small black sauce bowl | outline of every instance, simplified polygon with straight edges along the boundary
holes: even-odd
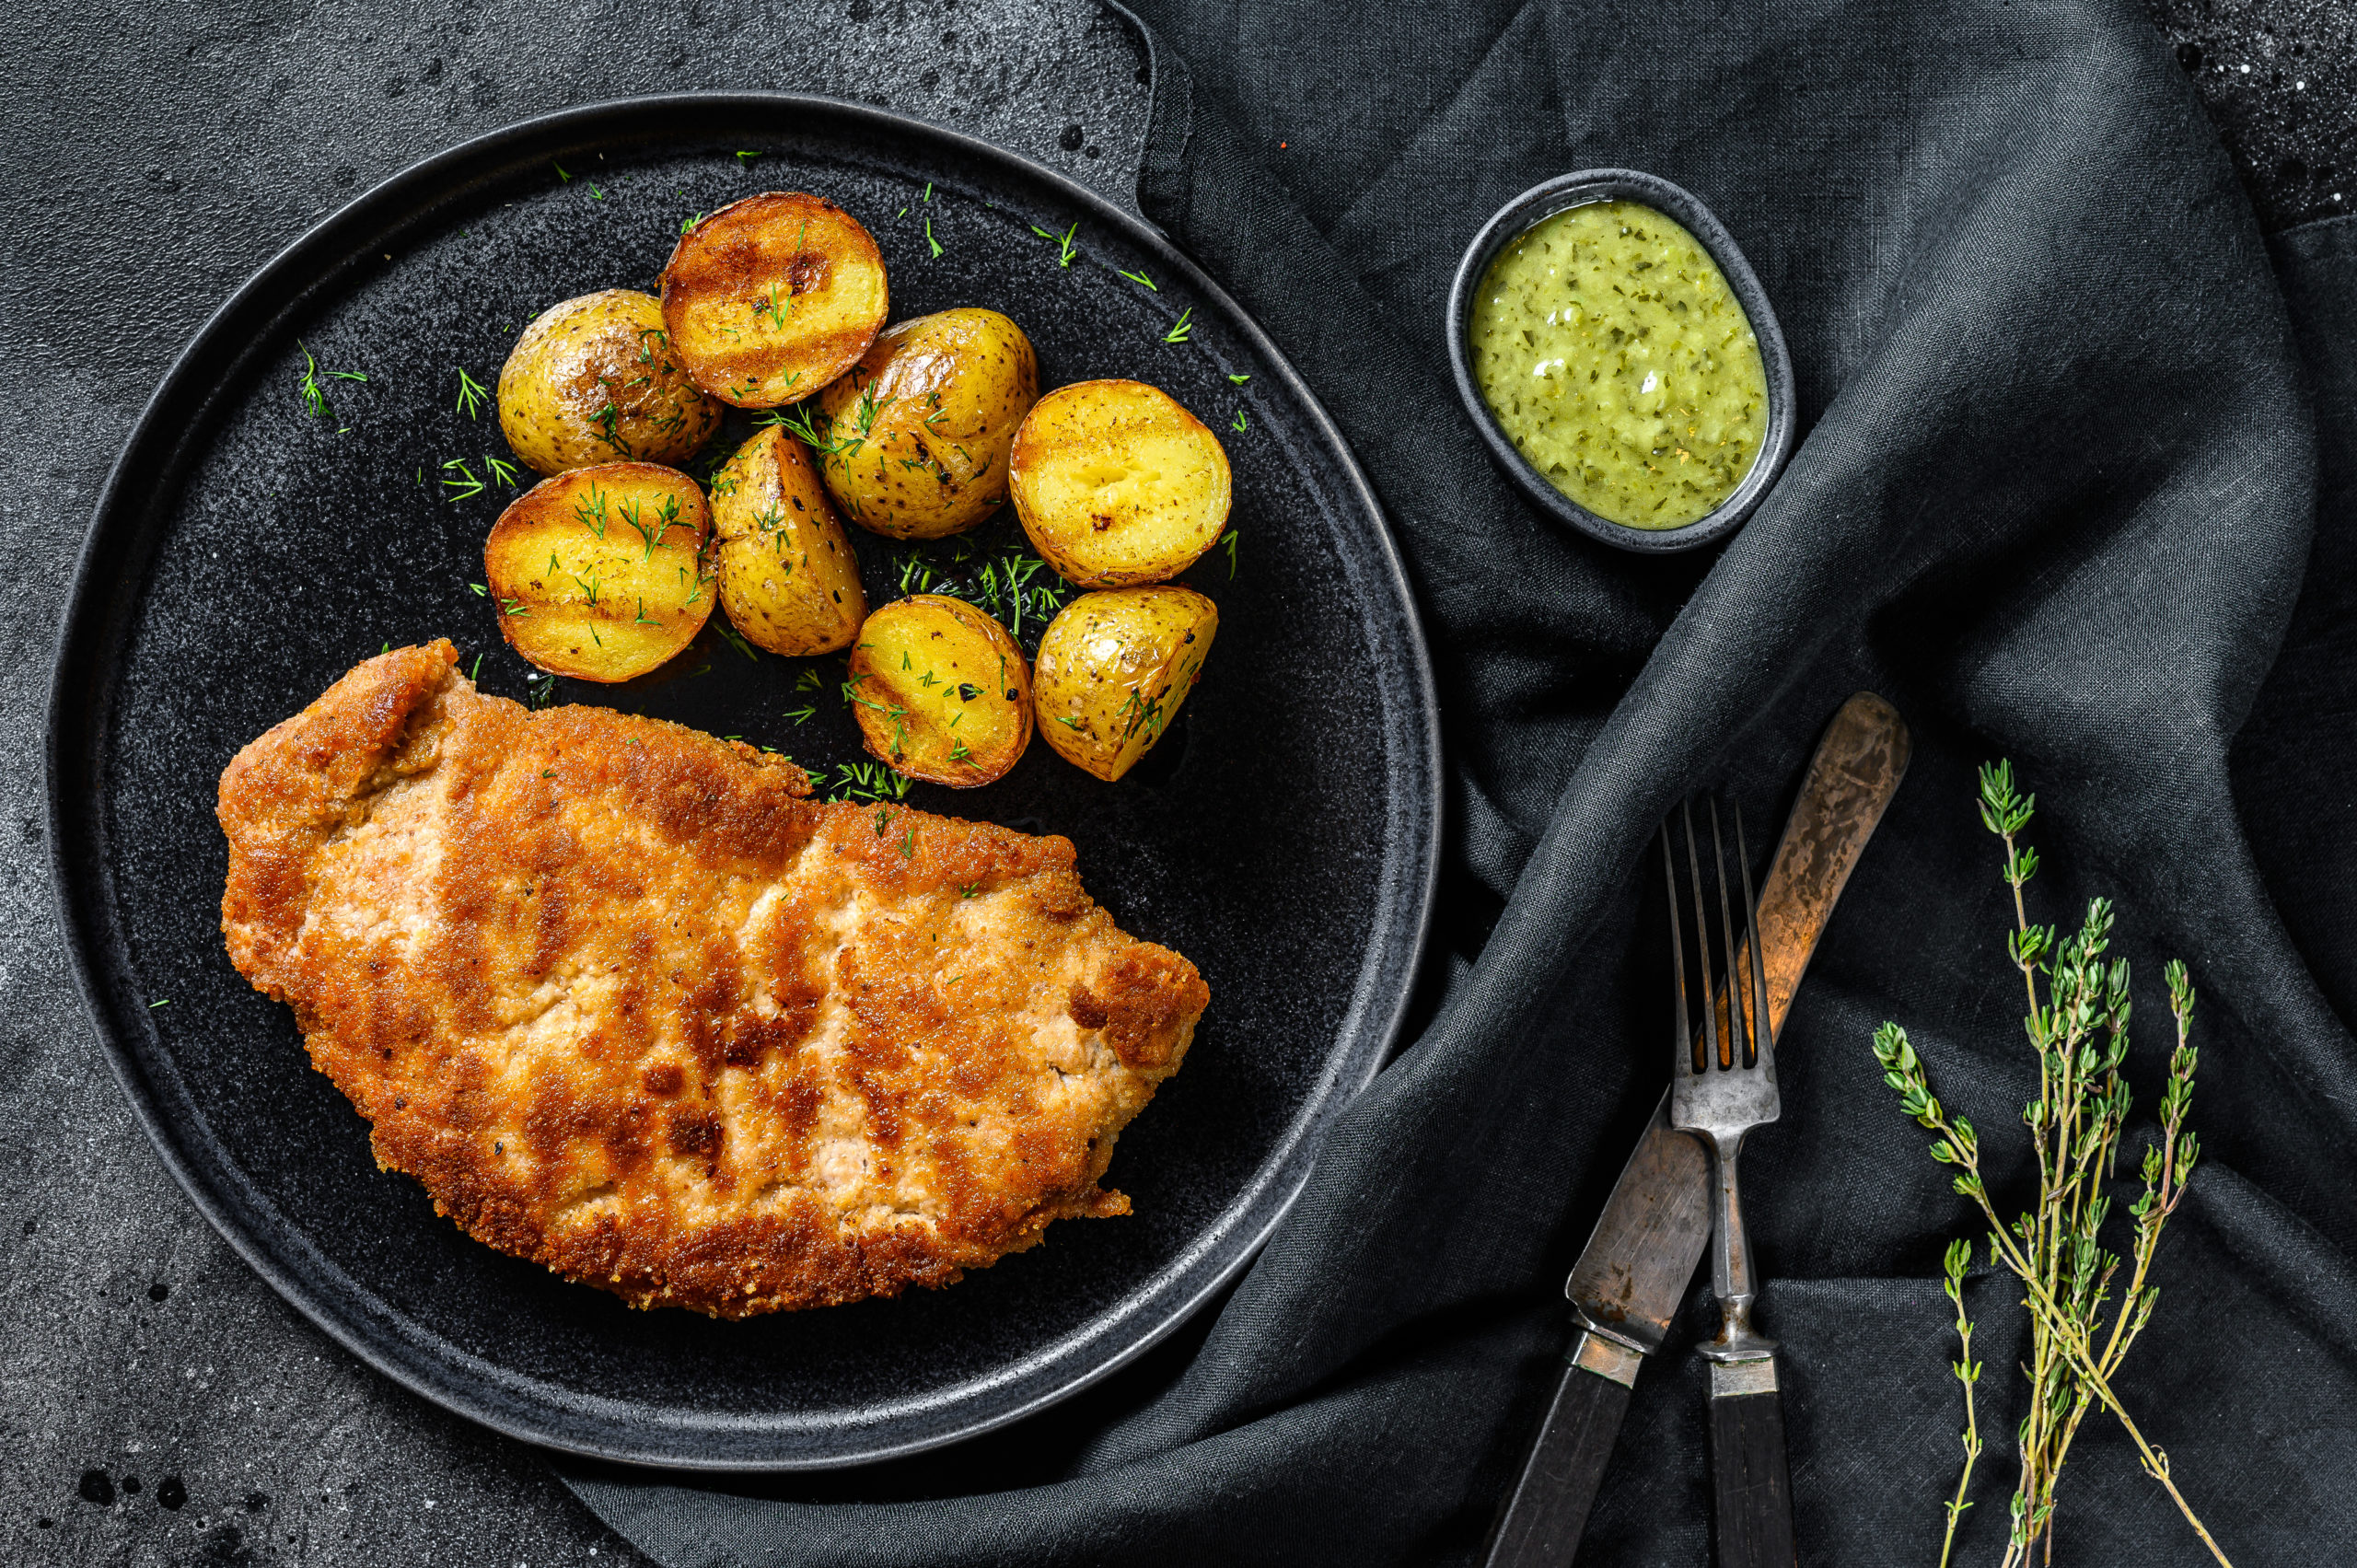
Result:
[[[1557,518],[1607,543],[1631,551],[1659,553],[1690,550],[1725,537],[1742,524],[1781,472],[1795,439],[1794,382],[1789,351],[1765,292],[1730,234],[1697,197],[1664,179],[1636,170],[1606,168],[1579,171],[1550,179],[1525,192],[1500,209],[1476,236],[1460,262],[1450,291],[1446,327],[1451,366],[1459,396],[1496,461],[1532,500]],[[1759,450],[1745,480],[1717,509],[1689,524],[1666,529],[1642,529],[1607,519],[1578,505],[1550,483],[1514,446],[1482,397],[1470,366],[1467,333],[1476,294],[1496,253],[1538,223],[1573,206],[1627,199],[1658,210],[1694,234],[1720,268],[1754,330],[1763,364],[1769,398],[1768,426]]]

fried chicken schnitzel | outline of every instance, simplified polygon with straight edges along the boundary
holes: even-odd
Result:
[[[1119,1133],[1180,1063],[1210,992],[1184,957],[1122,934],[1081,889],[1070,842],[891,807],[814,803],[804,772],[784,760],[671,724],[583,706],[539,712],[475,691],[447,641],[372,657],[238,755],[222,776],[217,814],[231,845],[223,923],[232,960],[258,989],[293,1005],[312,1058],[370,1122],[378,1164],[413,1175],[470,1236],[645,1307],[672,1304],[732,1318],[942,1285],[1036,1243],[1051,1220],[1128,1213],[1128,1199],[1099,1187]]]

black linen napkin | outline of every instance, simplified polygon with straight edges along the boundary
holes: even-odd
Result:
[[[1780,1046],[1786,1112],[1744,1163],[1768,1331],[1780,1339],[1804,1561],[1929,1563],[1961,1456],[1940,1249],[1978,1227],[1880,1082],[1866,1042],[1885,1016],[1907,1023],[1945,1100],[1978,1121],[2004,1190],[2028,1179],[2015,1113],[2034,1086],[1994,852],[1971,810],[1973,765],[2010,755],[2039,795],[2038,915],[2069,922],[2092,892],[2117,897],[2144,1019],[2131,1064],[2146,1128],[2165,1052],[2160,959],[2181,955],[2200,985],[2201,1174],[2161,1251],[2162,1306],[2118,1386],[2239,1568],[2299,1561],[2357,1534],[2357,1493],[2340,1482],[2357,1407],[2349,1315],[2357,1206],[2343,1174],[2357,1103],[2357,226],[2318,225],[2267,249],[2186,84],[2142,17],[2125,4],[1661,4],[1219,7],[1153,0],[1158,109],[1143,202],[1266,325],[1340,421],[1381,493],[1420,595],[1442,682],[1451,832],[1422,1031],[1342,1120],[1300,1204],[1229,1298],[1135,1368],[1046,1416],[938,1455],[848,1475],[708,1485],[576,1468],[568,1481],[610,1524],[666,1564],[1461,1562],[1474,1555],[1567,1339],[1560,1283],[1664,1077],[1655,930],[1637,922],[1639,854],[1666,805],[1708,782],[1772,825],[1823,720],[1862,686],[1896,701],[1916,732],[1915,768],[1836,917]],[[1461,248],[1496,205],[1547,175],[1606,164],[1654,170],[1701,194],[1734,232],[1776,303],[1798,367],[1805,439],[1769,502],[1721,551],[1653,561],[1595,547],[1538,516],[1491,467],[1448,387],[1441,305]],[[1698,1291],[1670,1347],[1643,1375],[1581,1562],[1702,1563],[1709,1542]],[[2108,1421],[2089,1420],[2065,1475],[2057,1559],[2077,1564],[2201,1562],[2201,1549]],[[1978,1272],[1988,1454],[1960,1560],[2003,1554],[2019,1291]]]

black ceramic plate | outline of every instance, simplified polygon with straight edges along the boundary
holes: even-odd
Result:
[[[1373,1074],[1396,1030],[1422,937],[1435,857],[1437,749],[1434,701],[1415,613],[1371,494],[1332,425],[1254,323],[1147,226],[1072,182],[992,147],[880,111],[784,95],[693,96],[599,105],[517,125],[427,161],[351,204],[277,257],[212,319],[164,381],[110,479],[84,552],[57,658],[48,745],[52,845],[65,927],[97,1029],[169,1168],[231,1243],[304,1313],[390,1377],[499,1431],[575,1453],[676,1468],[795,1469],[853,1464],[948,1442],[1039,1409],[1137,1354],[1242,1267],[1300,1187],[1325,1121]],[[546,684],[502,645],[480,581],[483,536],[507,498],[495,412],[460,410],[459,371],[492,384],[518,328],[555,300],[608,286],[650,287],[686,216],[758,190],[822,192],[866,221],[884,249],[897,317],[962,304],[1002,308],[1030,332],[1047,384],[1129,376],[1162,385],[1221,432],[1234,463],[1236,540],[1188,575],[1222,608],[1209,673],[1168,738],[1127,781],[1103,785],[1037,744],[1009,777],[976,792],[914,787],[911,805],[1072,837],[1086,886],[1128,930],[1186,952],[1208,977],[1214,999],[1185,1068],[1123,1136],[1109,1180],[1134,1198],[1132,1218],[1059,1224],[1044,1245],[940,1292],[738,1323],[639,1310],[464,1238],[411,1179],[377,1170],[360,1118],[308,1063],[289,1011],[254,993],[228,964],[216,923],[226,853],[213,816],[216,776],[236,751],[381,646],[451,636],[487,691],[531,701]],[[556,683],[552,698],[640,710],[786,751],[827,780],[863,754],[839,696],[840,660],[751,659],[708,630],[689,674],[638,689]],[[972,581],[985,556],[901,550],[859,534],[870,598],[888,601],[927,570]],[[299,389],[310,366],[327,406],[311,412]],[[697,472],[749,427],[737,415]]]

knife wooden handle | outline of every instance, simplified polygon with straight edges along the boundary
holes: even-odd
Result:
[[[1718,1568],[1795,1568],[1797,1561],[1789,1471],[1775,1361],[1771,1359],[1712,1365],[1710,1410]]]
[[[1568,1365],[1521,1473],[1492,1531],[1484,1568],[1564,1568],[1573,1559],[1630,1400],[1631,1389],[1640,1354],[1585,1331],[1567,1356]]]

